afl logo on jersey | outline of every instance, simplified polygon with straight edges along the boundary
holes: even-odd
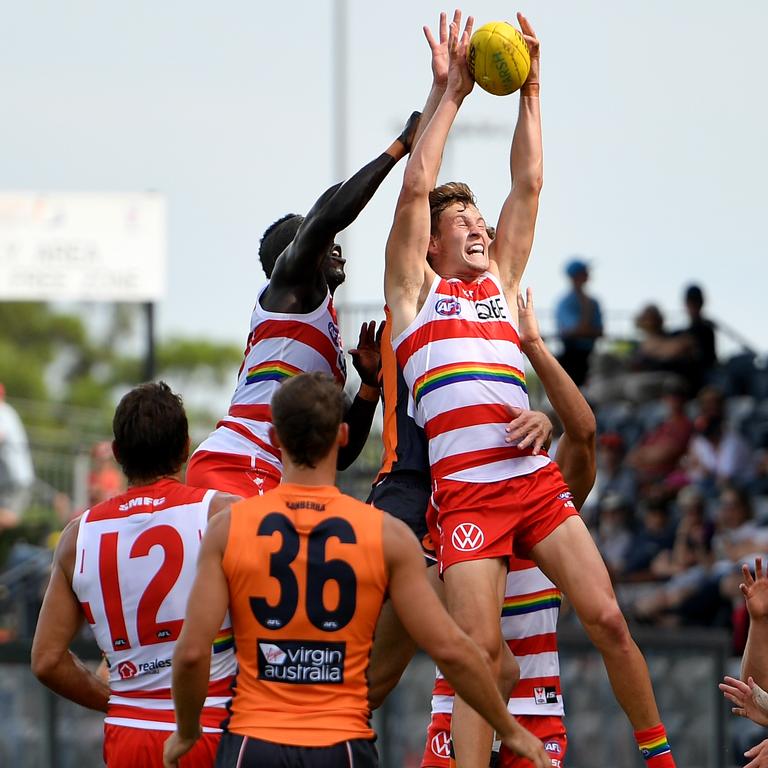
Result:
[[[484,535],[481,529],[475,523],[460,523],[454,530],[451,537],[453,546],[457,549],[463,551],[472,551],[476,550],[482,546],[484,542]]]
[[[132,678],[136,676],[138,672],[137,667],[133,663],[129,661],[125,661],[120,663],[117,668],[118,673],[121,679],[128,679]]]
[[[461,306],[459,300],[453,297],[439,299],[436,303],[435,310],[440,316],[458,316],[461,312]]]

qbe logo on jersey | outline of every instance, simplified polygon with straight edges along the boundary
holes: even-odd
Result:
[[[282,640],[271,642],[258,640],[258,662],[259,678],[265,681],[298,684],[314,684],[319,683],[342,684],[344,680],[344,667],[346,648],[346,643],[315,642],[295,640]]]
[[[452,534],[451,538],[453,546],[457,549],[463,551],[472,551],[476,550],[482,546],[484,542],[484,533],[476,524],[467,522],[457,525]]]

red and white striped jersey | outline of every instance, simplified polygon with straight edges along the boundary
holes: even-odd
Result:
[[[87,510],[80,519],[72,587],[109,666],[110,700],[105,723],[151,730],[175,730],[175,720],[171,690],[171,658],[181,629],[196,569],[196,562],[214,491],[191,488],[171,479],[164,479],[147,486],[133,487],[123,494]],[[228,615],[213,645],[209,687],[200,721],[206,732],[217,732],[228,714],[226,709],[236,668],[231,623]]]
[[[392,342],[410,394],[410,408],[418,425],[424,429],[429,441],[429,454],[433,478],[486,483],[531,473],[550,462],[546,455],[533,456],[529,449],[521,450],[505,442],[505,427],[510,419],[507,404],[527,409],[529,405],[520,343],[502,288],[495,276],[488,272],[471,282],[436,277],[423,306],[410,326]]]
[[[309,313],[295,314],[271,312],[262,308],[260,300],[269,283],[260,290],[251,318],[250,330],[236,386],[227,416],[217,424],[216,428],[195,451],[255,456],[273,467],[278,474],[282,473],[280,450],[270,441],[269,430],[271,425],[270,404],[275,390],[285,379],[304,372],[321,372],[330,374],[343,386],[346,379],[346,367],[337,318],[330,292],[318,308]]]
[[[508,705],[509,712],[514,715],[533,715],[562,716],[564,712],[559,673],[556,630],[562,595],[552,582],[530,561],[511,559],[506,586],[506,594],[501,617],[502,633],[520,667],[520,681],[511,693]],[[454,690],[438,670],[432,700],[432,713],[452,713]]]

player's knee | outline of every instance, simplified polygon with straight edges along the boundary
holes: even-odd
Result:
[[[626,621],[615,599],[606,599],[594,607],[587,617],[582,615],[581,619],[589,636],[598,647],[609,646],[615,651],[631,645],[632,641]]]

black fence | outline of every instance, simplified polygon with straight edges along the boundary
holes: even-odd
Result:
[[[763,738],[744,721],[732,717],[716,685],[726,671],[734,672],[727,656],[730,640],[726,633],[711,630],[663,632],[646,630],[634,633],[648,661],[656,693],[679,768],[726,768],[744,764],[739,755]],[[29,672],[29,642],[17,641],[0,645],[0,766],[19,768],[90,768],[101,765],[102,716],[59,698],[39,684]],[[569,744],[566,765],[570,768],[641,768],[642,764],[630,727],[614,700],[600,658],[578,627],[564,626],[559,634]],[[401,683],[374,718],[383,768],[414,768],[419,765],[424,746],[434,668],[429,658],[420,654],[412,663]],[[95,666],[101,656],[93,643],[82,643],[73,650]]]

